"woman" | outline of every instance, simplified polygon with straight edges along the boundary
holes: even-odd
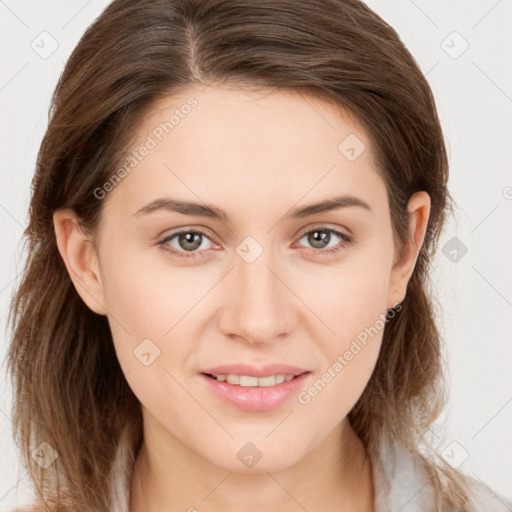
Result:
[[[393,29],[357,0],[243,2],[239,0],[115,0],[86,32],[70,58],[54,94],[51,119],[38,158],[27,235],[30,250],[26,273],[12,304],[13,337],[8,362],[14,379],[17,434],[40,504],[55,510],[141,511],[178,510],[379,510],[507,510],[505,502],[437,457],[426,433],[444,405],[440,339],[427,290],[428,269],[451,201],[447,189],[448,166],[442,131],[429,85]]]

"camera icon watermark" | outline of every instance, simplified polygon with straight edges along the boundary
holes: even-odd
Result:
[[[457,59],[469,48],[469,44],[467,40],[457,31],[453,31],[442,41],[440,46],[444,50],[447,55],[453,59]]]
[[[457,237],[453,237],[443,246],[442,251],[444,255],[453,263],[457,263],[467,254],[468,250],[467,246],[459,239]]]
[[[145,366],[149,366],[159,357],[161,352],[159,348],[152,340],[148,339],[144,339],[134,350],[133,352],[136,358]]]
[[[449,445],[447,445],[441,453],[444,460],[454,469],[458,469],[469,457],[469,453],[461,444],[456,441],[452,441]]]
[[[48,442],[43,442],[35,448],[31,453],[31,457],[36,463],[44,469],[46,469],[53,464],[53,463],[58,457],[58,453]]]
[[[254,262],[263,252],[263,247],[252,236],[248,236],[237,246],[236,250],[237,254],[249,264]]]
[[[355,161],[365,150],[366,146],[363,142],[357,135],[353,134],[349,134],[338,146],[338,150],[351,162]]]
[[[251,442],[247,442],[237,453],[237,457],[247,468],[251,468],[262,458],[262,454],[260,450]]]
[[[33,51],[41,58],[45,60],[55,53],[59,46],[58,42],[51,34],[46,31],[43,31],[32,41],[30,45]]]

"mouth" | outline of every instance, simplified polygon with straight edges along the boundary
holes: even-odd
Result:
[[[261,412],[273,410],[284,404],[302,390],[312,371],[305,371],[297,374],[278,374],[259,377],[251,375],[201,373],[200,375],[208,390],[223,402],[242,410],[254,412]]]
[[[308,372],[304,372],[297,374],[278,374],[262,377],[246,375],[230,374],[217,374],[202,373],[212,379],[221,382],[225,382],[232,385],[244,387],[269,387],[288,382]]]

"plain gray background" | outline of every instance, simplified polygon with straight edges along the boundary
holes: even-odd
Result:
[[[367,4],[396,29],[426,75],[433,90],[444,129],[451,165],[449,188],[457,203],[457,215],[446,226],[435,262],[433,275],[440,308],[440,328],[446,340],[445,352],[450,390],[450,404],[432,432],[439,450],[450,463],[485,483],[496,492],[512,499],[512,330],[511,319],[512,297],[512,241],[510,225],[512,202],[512,0],[453,1],[437,0],[370,0]],[[47,124],[49,100],[65,61],[85,29],[109,2],[104,0],[30,1],[0,0],[0,33],[2,52],[0,83],[1,133],[1,156],[0,220],[2,240],[0,286],[0,313],[4,326],[10,297],[19,280],[22,263],[20,239],[26,222],[31,180],[37,151]],[[11,388],[4,367],[0,369],[0,512],[31,500],[27,475],[21,466],[12,436],[11,407]],[[0,341],[0,360],[4,360],[10,334],[4,327]]]

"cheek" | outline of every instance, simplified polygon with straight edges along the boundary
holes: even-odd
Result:
[[[303,297],[310,309],[323,321],[318,323],[323,338],[332,349],[340,350],[360,333],[376,324],[382,328],[380,318],[386,311],[391,265],[391,254],[376,255],[374,251],[361,251],[352,254],[338,265],[326,266],[319,266],[309,272],[298,272],[294,278],[298,296]],[[316,336],[311,332],[312,339],[318,338],[319,331]]]
[[[137,258],[124,256],[106,269],[105,289],[109,321],[117,357],[130,387],[141,403],[150,411],[158,410],[165,403],[174,408],[179,408],[183,405],[184,395],[180,387],[172,377],[182,380],[175,369],[181,367],[194,347],[190,340],[195,336],[188,330],[189,339],[185,339],[182,329],[193,315],[186,316],[187,312],[197,300],[193,285],[176,269],[165,274],[164,265],[158,269],[141,263]]]
[[[207,272],[202,274],[186,268],[173,268],[166,263],[164,254],[157,265],[149,265],[140,252],[125,250],[120,257],[106,261],[103,269],[106,303],[109,314],[109,322],[118,359],[130,386],[141,402],[149,409],[152,404],[158,407],[159,400],[170,400],[174,403],[182,399],[182,392],[171,375],[182,381],[177,372],[190,367],[190,358],[195,354],[201,335],[200,330],[207,313],[205,306],[209,303],[205,295],[213,286],[218,278]]]
[[[144,251],[126,250],[122,256],[106,264],[104,284],[107,309],[113,318],[119,320],[134,337],[149,337],[162,338],[194,305],[209,286],[209,280],[200,279],[199,273],[182,268],[174,268],[166,263],[164,253],[159,257],[158,265],[148,263],[147,255],[144,259]],[[148,250],[164,252],[155,247]]]
[[[331,430],[345,418],[353,408],[364,391],[373,372],[378,355],[381,342],[381,338],[378,334],[368,345],[357,343],[352,344],[348,350],[340,350],[329,359],[329,363],[322,371],[318,373],[309,385],[297,395],[298,409],[297,417],[308,419],[315,418],[318,431],[314,434],[319,435],[327,430]]]
[[[391,263],[391,254],[383,254],[381,258],[370,256],[376,253],[371,252],[367,257],[361,252],[357,258],[348,260],[335,269],[323,269],[315,274],[310,275],[299,293],[307,299],[307,303],[323,322],[314,322],[319,329],[310,333],[311,339],[316,341],[323,356],[323,364],[319,371],[319,380],[310,391],[305,394],[301,403],[305,405],[315,400],[318,410],[325,411],[333,420],[340,414],[347,414],[364,390],[375,366],[379,353],[386,321],[388,287]],[[310,293],[306,295],[308,288]]]
[[[329,280],[329,288],[317,288],[311,307],[321,312],[322,319],[329,329],[321,328],[322,334],[316,333],[311,334],[311,339],[315,341],[322,355],[322,363],[318,369],[314,380],[297,398],[305,414],[320,418],[323,424],[333,427],[348,414],[362,394],[372,374],[379,355],[386,319],[387,282],[377,265],[371,272],[368,266],[365,272],[359,273],[353,272],[341,273]]]

